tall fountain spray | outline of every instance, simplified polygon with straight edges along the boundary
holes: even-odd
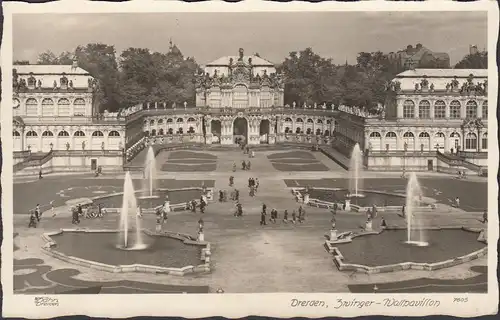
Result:
[[[421,223],[421,219],[418,219],[415,213],[417,207],[421,206],[420,199],[423,193],[415,172],[411,172],[409,178],[406,191],[406,207],[405,214],[406,212],[407,232],[407,239],[406,243],[413,245],[420,246],[426,246],[429,244],[425,240],[423,227]]]
[[[140,218],[137,212],[138,207],[133,184],[132,179],[128,171],[125,176],[122,206],[120,214],[120,235],[118,247],[128,250],[135,250],[144,249],[145,245],[142,236]],[[135,242],[131,243],[129,236],[131,215],[135,216]]]
[[[351,196],[360,196],[360,191],[362,188],[362,180],[363,160],[363,156],[359,144],[356,144],[353,149],[351,155],[349,169],[349,191]]]
[[[146,190],[146,196],[153,197],[153,192],[155,188],[156,166],[156,161],[154,151],[152,146],[150,146],[148,150],[144,165],[145,173],[145,184],[143,189]]]

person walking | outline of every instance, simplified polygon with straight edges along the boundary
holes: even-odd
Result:
[[[294,209],[292,212],[292,223],[295,224],[296,222],[296,213]]]
[[[460,206],[460,200],[458,196],[455,198],[455,205],[458,209]]]
[[[284,223],[288,223],[288,212],[285,208],[284,212],[284,216],[283,221]]]
[[[487,210],[484,210],[483,215],[483,219],[482,223],[484,223],[488,222],[488,217]]]

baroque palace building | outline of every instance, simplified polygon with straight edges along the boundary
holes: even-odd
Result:
[[[104,171],[131,168],[130,162],[149,145],[156,145],[157,149],[193,145],[233,145],[239,142],[251,145],[288,144],[317,146],[331,157],[348,158],[355,144],[359,144],[364,154],[365,167],[369,170],[421,170],[455,172],[457,168],[479,171],[487,165],[487,70],[425,69],[408,70],[398,75],[387,87],[387,99],[382,113],[376,115],[364,113],[363,109],[343,106],[307,105],[300,101],[284,106],[284,81],[273,64],[258,56],[246,56],[241,48],[236,56],[226,56],[207,64],[202,74],[196,75],[196,104],[151,102],[123,109],[118,113],[100,113],[95,97],[96,81],[75,63],[71,66],[46,66],[36,65],[14,66],[14,144],[15,172],[22,174],[41,169],[51,172],[63,170],[86,171],[102,166]]]
[[[457,172],[452,168],[460,168],[471,171],[485,170],[487,166],[488,136],[487,70],[471,69],[417,69],[406,71],[398,75],[388,86],[385,114],[379,117],[365,117],[341,112],[338,119],[338,138],[335,142],[340,149],[349,150],[357,142],[365,151],[365,165],[372,170],[420,170]]]
[[[13,143],[15,171],[41,164],[54,170],[82,170],[95,169],[99,166],[106,168],[115,168],[123,165],[122,149],[124,144],[125,131],[123,123],[117,119],[116,115],[108,114],[99,114],[94,96],[96,88],[96,82],[88,72],[77,66],[76,62],[72,65],[15,65],[13,72]]]

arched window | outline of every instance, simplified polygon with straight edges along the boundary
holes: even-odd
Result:
[[[434,117],[437,119],[444,119],[446,116],[446,105],[444,101],[440,100],[439,100],[435,102],[434,107]]]
[[[474,133],[470,132],[466,134],[465,145],[465,149],[468,150],[476,150],[477,148],[477,135]]]
[[[378,132],[371,132],[369,136],[369,145],[371,148],[371,150],[382,150],[382,137],[380,133]]]
[[[55,112],[55,109],[54,102],[52,99],[48,98],[44,98],[42,101],[42,116],[54,116]]]
[[[151,121],[150,119],[150,124],[151,126],[155,125],[155,121],[153,118]]]
[[[461,105],[459,101],[455,100],[453,100],[450,104],[450,119],[460,119],[461,115]]]
[[[483,133],[482,138],[481,147],[483,150],[487,150],[488,148],[488,136],[487,138],[488,134],[487,133]]]
[[[183,123],[184,122],[183,118],[177,118],[176,122],[179,123]]]
[[[467,102],[466,107],[466,118],[475,118],[478,116],[477,109],[478,107],[476,102],[472,100],[471,100]]]
[[[160,128],[158,132],[158,135],[163,136],[164,135],[164,131],[163,128]]]
[[[74,115],[79,116],[85,116],[86,112],[85,108],[86,104],[85,105],[85,100],[81,98],[76,98],[73,103]]]
[[[331,124],[331,120],[327,120],[327,124]]]
[[[42,133],[42,137],[53,136],[54,136],[52,132],[50,131],[45,131]]]
[[[298,123],[303,123],[303,119],[301,118],[297,118],[296,121]]]
[[[85,135],[86,134],[82,131],[76,131],[74,134],[75,137],[84,137]]]
[[[415,116],[415,103],[411,100],[405,100],[403,106],[403,118],[414,118]]]
[[[167,121],[167,123],[172,123],[173,121],[173,119],[172,118],[168,118]]]
[[[286,119],[285,117],[285,122],[292,122],[292,119],[288,117]]]
[[[151,134],[151,136],[156,136],[156,129],[152,129]]]
[[[289,127],[285,127],[285,131],[283,132],[288,133],[290,132],[290,128]]]
[[[158,121],[158,125],[164,124],[163,123],[163,119],[159,119]]]
[[[183,128],[182,127],[178,129],[178,134],[183,134]]]
[[[68,137],[69,135],[69,133],[67,131],[63,130],[59,132],[58,135],[60,137]]]
[[[419,147],[421,151],[429,151],[431,147],[430,142],[430,137],[429,133],[425,132],[421,132],[419,135]]]
[[[301,128],[296,128],[296,134],[300,134],[301,132]]]
[[[314,123],[314,122],[310,117],[308,120],[307,118],[307,123]]]
[[[317,129],[316,131],[316,135],[321,135],[321,129]]]
[[[20,137],[20,133],[18,131],[14,130],[13,132],[13,136],[16,137]]]
[[[92,133],[92,137],[102,137],[105,135],[100,131],[95,131]]]
[[[306,133],[307,134],[311,134],[311,130],[312,132],[311,128],[307,128]]]
[[[172,135],[173,133],[173,128],[169,128],[168,130],[168,134]]]
[[[30,98],[26,100],[26,115],[29,116],[38,116],[38,104],[37,100],[33,98]]]
[[[415,150],[415,137],[413,133],[411,132],[405,132],[403,136],[404,145],[406,146],[405,150]]]
[[[58,116],[64,117],[68,117],[71,115],[70,112],[70,103],[69,99],[64,98],[60,98],[57,103],[58,107]]]
[[[120,137],[120,135],[118,131],[110,131],[108,135],[110,137]]]
[[[145,126],[148,124],[148,120],[146,118],[143,122]]]
[[[317,119],[316,123],[319,124],[323,124],[323,121],[321,119]]]
[[[385,136],[385,144],[386,142],[385,148],[387,151],[390,150],[396,150],[397,148],[397,137],[396,133],[391,131],[392,132],[387,132]],[[374,147],[373,145],[372,147]]]
[[[195,122],[196,121],[193,117],[189,117],[187,121],[188,122]]]
[[[425,119],[429,119],[430,117],[430,102],[427,100],[421,100],[419,104],[419,118]]]
[[[195,133],[194,127],[190,126],[188,130],[188,133]]]
[[[488,118],[488,105],[487,101],[484,101],[482,105],[482,119],[487,120]]]
[[[325,130],[324,132],[324,136],[330,136],[330,131],[329,130]]]
[[[38,135],[35,131],[31,130],[32,131],[28,131],[26,134],[27,137],[37,137]]]
[[[441,151],[445,150],[444,149],[445,141],[445,134],[441,132],[437,132],[434,138],[435,145],[432,147]]]

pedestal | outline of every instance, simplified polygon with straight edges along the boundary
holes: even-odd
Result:
[[[162,231],[162,227],[161,223],[157,223],[159,224],[156,224],[156,232],[159,233]]]
[[[198,241],[200,242],[204,242],[204,234],[203,232],[199,232],[198,235]]]
[[[370,231],[374,230],[372,228],[372,221],[367,221],[365,225],[365,231]]]
[[[308,204],[309,202],[309,194],[305,194],[303,198],[303,202],[304,204]]]
[[[337,230],[335,229],[331,229],[330,232],[330,241],[334,241],[338,239],[337,236]]]
[[[350,211],[351,209],[350,204],[350,200],[345,200],[345,211]]]

